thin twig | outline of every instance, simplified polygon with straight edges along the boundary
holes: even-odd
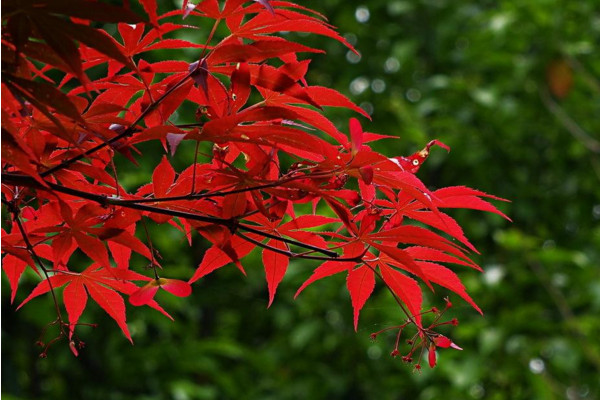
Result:
[[[544,87],[539,90],[541,100],[545,106],[558,120],[563,126],[574,138],[578,140],[589,150],[595,153],[600,153],[600,142],[592,137],[586,132],[551,98],[549,93]]]
[[[119,140],[131,135],[135,132],[137,125],[167,97],[184,84],[187,80],[191,78],[194,71],[187,73],[180,81],[170,88],[154,102],[149,105],[123,132],[108,140],[95,146],[88,150],[78,155],[66,160],[55,166],[39,174],[41,177],[45,177],[59,170],[61,170],[76,162],[93,154],[107,146],[111,145]]]
[[[235,218],[227,219],[211,216],[197,214],[189,212],[156,207],[143,204],[131,203],[124,203],[119,199],[87,192],[67,187],[52,182],[44,181],[49,188],[58,192],[94,201],[102,205],[118,205],[128,208],[187,219],[197,221],[221,225],[226,227],[233,231],[240,229],[266,237],[307,249],[316,251],[330,257],[326,259],[337,259],[338,253],[305,243],[271,234],[252,227],[252,226],[241,224]],[[8,173],[2,173],[2,179],[4,183],[9,185],[33,187],[42,190],[49,190],[30,176]]]

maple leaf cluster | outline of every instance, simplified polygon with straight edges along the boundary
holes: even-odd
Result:
[[[57,311],[58,338],[67,338],[75,355],[82,344],[75,332],[90,297],[115,321],[129,340],[125,297],[133,307],[146,305],[170,316],[153,298],[160,288],[176,296],[190,296],[195,282],[223,266],[234,265],[245,275],[242,259],[254,249],[261,249],[270,305],[293,257],[320,262],[295,295],[317,280],[336,274],[346,274],[356,330],[360,313],[379,279],[398,303],[407,323],[394,328],[401,332],[409,323],[417,329],[410,355],[418,348],[429,349],[429,365],[435,365],[435,348],[455,346],[450,340],[433,331],[442,313],[434,309],[435,322],[427,328],[422,325],[422,292],[417,280],[433,290],[433,283],[449,289],[481,312],[448,264],[480,269],[469,257],[475,250],[456,221],[442,210],[465,207],[505,215],[485,199],[503,200],[462,185],[430,191],[415,175],[435,144],[450,150],[436,139],[411,156],[384,155],[371,149],[369,143],[390,137],[364,131],[357,118],[350,119],[348,134],[343,133],[322,113],[325,106],[348,108],[368,119],[369,115],[339,92],[307,83],[308,55],[323,51],[296,43],[277,32],[305,32],[329,37],[356,51],[319,13],[287,1],[205,0],[159,15],[156,0],[140,0],[147,19],[125,8],[94,1],[4,1],[2,5],[2,200],[6,230],[2,229],[2,262],[14,301],[20,278],[29,267],[41,280],[18,307],[50,291]],[[192,244],[193,236],[201,236],[211,244],[187,282],[170,278],[168,269],[161,269],[158,249],[153,246],[145,224],[172,224]],[[160,142],[165,151],[153,170],[151,182],[136,188],[124,187],[118,181],[127,173],[124,163],[137,164],[140,142]],[[150,62],[147,55],[161,49],[184,50],[196,58]],[[179,171],[173,167],[180,146],[195,147],[194,161]],[[197,110],[194,123],[178,125],[175,112],[191,103]],[[197,44],[174,36],[181,31],[196,31],[207,40]],[[111,36],[91,22],[116,23],[118,37]],[[149,268],[130,262],[133,252],[148,260]],[[61,298],[54,293],[63,287]]]

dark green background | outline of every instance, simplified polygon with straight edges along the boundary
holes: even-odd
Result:
[[[295,302],[292,295],[308,274],[311,266],[293,261],[272,307],[266,311],[267,297],[260,258],[254,255],[244,261],[249,277],[243,278],[235,268],[225,268],[195,284],[194,294],[185,300],[159,294],[159,301],[176,317],[174,324],[150,309],[129,308],[127,320],[136,344],[132,348],[116,326],[96,305],[90,305],[82,320],[101,324],[95,330],[82,328],[80,333],[87,346],[75,359],[64,342],[52,348],[47,359],[38,359],[39,348],[33,345],[43,325],[54,317],[50,299],[38,299],[16,313],[10,303],[6,277],[2,277],[2,392],[5,399],[333,399],[596,399],[600,397],[600,161],[598,145],[600,138],[600,58],[596,49],[600,39],[600,4],[596,1],[461,1],[437,0],[364,2],[331,0],[301,3],[325,13],[363,55],[359,60],[334,40],[305,36],[293,38],[328,50],[327,56],[314,56],[308,83],[335,87],[372,112],[374,122],[362,121],[366,130],[402,136],[381,143],[377,149],[391,156],[411,153],[436,137],[452,147],[450,155],[437,148],[418,175],[431,188],[464,184],[514,201],[501,207],[515,223],[474,211],[453,213],[483,255],[475,257],[487,272],[483,275],[465,269],[459,271],[472,296],[485,311],[483,318],[457,297],[449,318],[458,317],[462,324],[446,331],[465,351],[442,350],[437,368],[414,375],[411,367],[389,357],[393,338],[383,336],[373,344],[368,334],[399,321],[401,316],[386,292],[379,288],[362,312],[358,334],[352,330],[352,311],[342,275],[311,286]],[[153,237],[171,277],[190,277],[206,246],[198,240],[190,251],[176,230],[153,229]],[[546,70],[556,59],[572,68],[573,86],[561,100],[549,94]],[[326,110],[344,131],[350,112]],[[16,301],[22,300],[36,280],[27,276]],[[442,306],[442,292],[428,296],[429,304]],[[159,159],[158,154],[142,161],[152,169]],[[130,177],[132,186],[148,176],[141,172]],[[181,56],[162,53],[155,58]],[[187,123],[194,116],[179,115]]]

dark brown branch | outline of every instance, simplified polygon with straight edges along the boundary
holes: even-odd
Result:
[[[331,261],[333,260],[341,262],[360,262],[362,258],[362,255],[360,256],[348,258],[341,258],[337,257],[337,253],[334,253],[336,256],[331,257],[321,256],[314,256],[306,254],[299,254],[289,251],[276,248],[245,235],[238,231],[236,231],[235,234],[247,241],[248,241],[260,247],[277,253],[282,254],[290,258],[297,258],[313,260]],[[280,240],[286,242],[287,239],[280,237],[275,237]],[[263,235],[265,233],[260,233]]]
[[[307,249],[319,252],[328,256],[327,260],[332,259],[337,259],[338,254],[333,251],[268,233],[247,225],[241,224],[235,219],[226,219],[212,216],[208,216],[177,210],[167,209],[130,202],[124,203],[121,199],[99,195],[67,187],[51,182],[45,181],[48,187],[44,187],[37,181],[29,176],[18,174],[6,173],[2,173],[2,183],[14,186],[23,186],[30,187],[42,190],[53,190],[65,194],[94,201],[104,206],[111,205],[122,206],[128,208],[192,220],[221,225],[226,227],[233,231],[239,229]]]
[[[590,151],[600,154],[600,142],[592,137],[575,122],[551,97],[547,90],[544,88],[540,90],[540,97],[544,105],[558,120],[563,126],[572,136],[583,144]]]
[[[170,88],[154,102],[149,105],[123,132],[112,138],[78,155],[64,161],[40,174],[40,176],[45,177],[57,171],[65,168],[77,161],[81,160],[114,143],[133,134],[137,128],[136,127],[146,116],[160,105],[162,101],[182,85],[189,79],[190,79],[194,71],[192,71],[184,76],[180,81]]]
[[[41,259],[37,254],[29,239],[19,215],[19,210],[12,204],[8,207],[13,215],[13,218],[20,232],[26,247],[28,251],[31,255],[34,261],[42,272],[46,279],[51,295],[57,315],[57,319],[61,336],[68,336],[64,330],[64,322],[54,287],[50,278],[48,270],[45,267]]]
[[[216,192],[196,194],[188,194],[179,196],[142,198],[140,199],[122,199],[118,200],[120,204],[124,205],[130,203],[157,203],[171,201],[196,200],[216,197],[220,197],[228,195],[258,190],[273,188],[298,179],[304,179],[308,177],[312,178],[324,176],[327,177],[331,175],[328,171],[327,173],[310,175],[301,175],[289,177],[263,184],[254,186]]]

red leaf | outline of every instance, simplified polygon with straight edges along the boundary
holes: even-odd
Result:
[[[350,294],[354,311],[354,327],[356,332],[358,325],[358,320],[360,311],[372,293],[375,286],[375,279],[373,270],[367,266],[364,265],[349,272],[347,278],[347,287]]]
[[[158,28],[159,25],[157,13],[157,4],[156,0],[139,0],[147,14],[149,15],[151,24]]]
[[[452,341],[448,338],[442,335],[438,335],[440,336],[435,337],[433,341],[434,341],[435,346],[443,348],[447,348],[451,346],[452,345]]]
[[[374,171],[372,167],[367,165],[368,166],[360,167],[359,169],[359,173],[361,177],[363,182],[368,185],[371,185],[373,179]]]
[[[471,267],[479,271],[483,271],[478,265],[474,263],[470,260],[465,260],[459,259],[453,256],[438,250],[425,247],[417,246],[412,246],[404,249],[413,259],[418,260],[438,262],[452,263]]]
[[[247,101],[251,91],[250,82],[251,78],[249,69],[247,63],[239,63],[236,67],[231,76],[231,85],[230,89],[234,107],[233,111],[238,111]]]
[[[351,109],[369,119],[371,119],[370,115],[360,107],[355,104],[346,97],[334,89],[318,86],[307,86],[306,90],[312,99],[318,99],[318,103],[322,106],[326,106],[343,107]]]
[[[11,83],[19,86],[25,92],[45,105],[53,108],[62,114],[68,117],[85,124],[79,112],[69,97],[48,83],[42,82],[32,81],[11,75],[10,80]]]
[[[286,231],[289,229],[293,229],[297,230],[319,226],[339,222],[339,220],[335,218],[328,217],[317,215],[312,215],[302,215],[286,223],[279,227],[280,232]]]
[[[90,295],[98,305],[108,313],[117,323],[127,338],[133,343],[132,339],[127,326],[126,322],[125,305],[122,297],[116,292],[101,285],[95,284],[90,284],[86,282],[86,287]]]
[[[327,261],[314,270],[310,278],[305,281],[297,291],[294,297],[295,298],[309,285],[318,280],[344,271],[348,271],[356,263],[354,262],[350,263],[350,262]]]
[[[64,285],[72,279],[72,277],[65,275],[55,275],[47,279],[45,279],[40,282],[29,295],[17,308],[17,310],[24,306],[27,303],[34,298],[50,291],[51,287],[54,289]]]
[[[420,265],[416,263],[408,253],[402,249],[391,246],[384,245],[372,242],[368,242],[370,244],[381,252],[380,256],[381,260],[386,258],[382,256],[387,256],[392,260],[403,266],[406,269],[421,279],[432,289],[431,283],[430,283],[428,278],[424,271],[421,269]]]
[[[150,303],[153,299],[159,288],[159,286],[156,280],[152,280],[152,281],[148,283],[134,292],[129,296],[129,301],[131,305],[137,306],[141,306]]]
[[[384,263],[378,263],[381,273],[383,279],[386,284],[402,302],[404,302],[415,320],[417,326],[421,326],[422,292],[416,281],[388,266]]]
[[[160,278],[159,281],[161,288],[170,293],[176,296],[181,297],[186,297],[190,295],[192,291],[190,284],[184,281],[174,279]]]
[[[486,197],[502,201],[507,201],[507,200],[476,190],[462,186],[457,186],[440,189],[432,193],[435,195],[434,200],[435,205],[440,208],[465,208],[491,212],[499,215],[510,221],[513,221],[507,216],[490,203],[479,198],[480,197]]]
[[[19,279],[22,274],[27,266],[26,262],[8,253],[2,260],[2,268],[5,272],[8,278],[11,289],[11,303],[13,302],[18,288]]]
[[[268,307],[270,307],[273,301],[278,286],[286,273],[289,262],[289,257],[283,254],[278,253],[265,248],[262,253],[262,256],[269,293],[269,300]],[[287,247],[283,242],[274,239],[267,242],[268,246],[285,251],[289,251]]]
[[[194,282],[217,269],[222,267],[234,261],[224,252],[220,248],[215,245],[206,251],[200,264],[191,278],[190,277],[189,284]]]
[[[97,238],[78,232],[74,232],[73,235],[80,249],[89,257],[93,260],[97,262],[105,268],[110,268],[108,252],[105,246],[102,241]]]
[[[69,337],[70,339],[82,313],[86,307],[88,296],[81,279],[76,278],[63,290],[63,299],[67,313],[69,317]]]
[[[369,234],[369,238],[373,240],[389,241],[419,245],[441,250],[455,255],[459,257],[467,259],[463,251],[447,239],[424,228],[405,225],[384,231]]]
[[[482,310],[477,305],[467,293],[464,286],[456,274],[449,269],[441,265],[435,263],[422,261],[415,261],[421,268],[430,280],[452,291],[460,296],[481,314],[483,314]]]
[[[351,118],[349,123],[349,127],[351,140],[352,149],[351,153],[354,155],[359,152],[362,146],[363,140],[363,131],[360,122],[355,118]]]
[[[405,214],[408,217],[426,224],[441,230],[458,240],[474,252],[478,253],[477,249],[471,244],[464,234],[462,229],[454,219],[447,215],[441,212],[436,213],[429,211],[413,211],[407,210]]]
[[[155,197],[164,197],[169,189],[173,183],[175,179],[175,172],[173,168],[169,162],[166,156],[163,157],[159,165],[155,169],[153,173],[153,181],[154,193]]]
[[[223,200],[223,211],[222,218],[227,219],[239,216],[243,214],[246,210],[247,204],[247,199],[246,192],[240,192],[231,194],[225,196]]]

